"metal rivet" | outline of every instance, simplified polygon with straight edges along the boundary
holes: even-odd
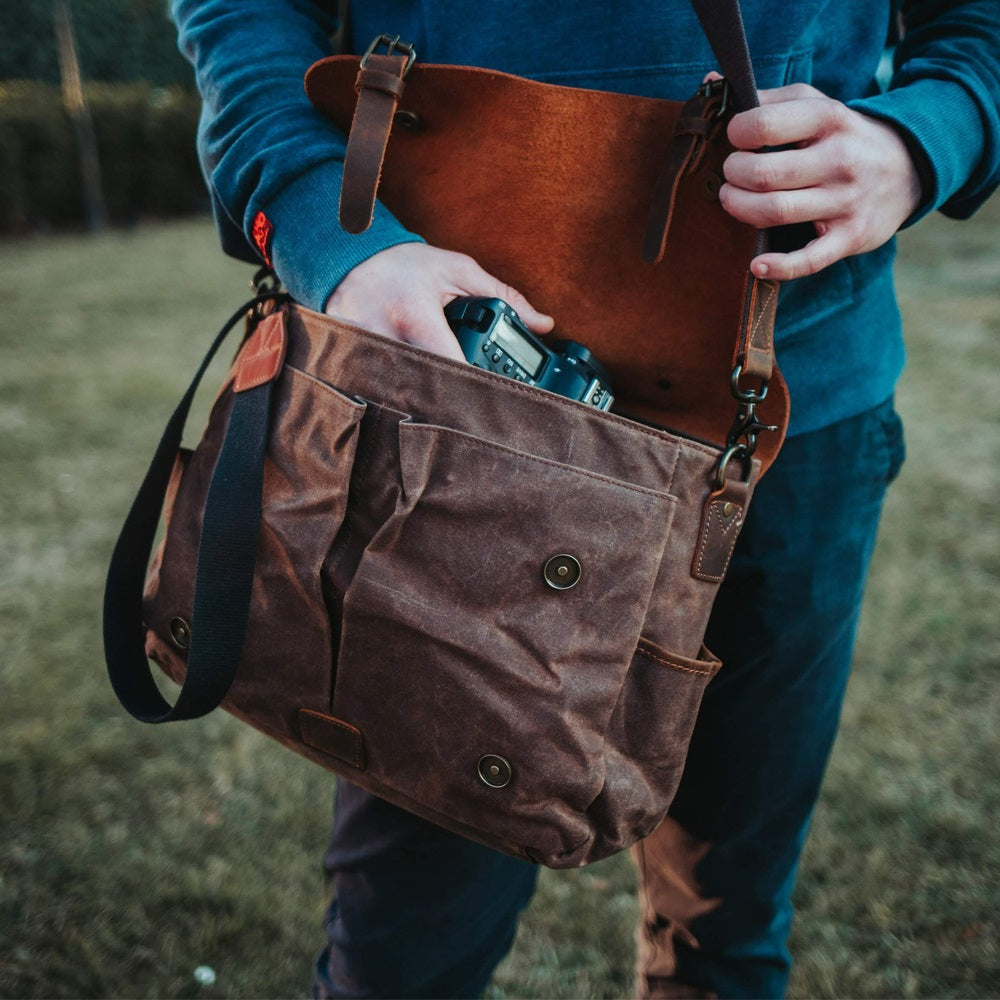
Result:
[[[568,590],[575,586],[579,581],[582,574],[581,562],[573,556],[568,554],[558,554],[547,560],[542,570],[543,578],[548,586],[556,590]]]
[[[735,509],[735,504],[730,501],[724,504],[722,509],[722,513],[724,517],[730,517]]]
[[[409,131],[419,131],[423,129],[424,125],[423,121],[417,113],[406,109],[396,111],[393,121],[396,126]]]
[[[478,772],[481,779],[485,784],[493,788],[502,788],[510,783],[512,776],[512,768],[506,759],[498,755],[492,754],[486,754],[478,761]]]
[[[717,173],[713,171],[708,173],[705,178],[704,183],[705,191],[709,199],[714,200],[718,199],[720,189],[723,183],[723,178]]]
[[[186,650],[189,648],[191,635],[190,625],[184,618],[176,617],[171,620],[169,628],[171,637],[175,645],[182,650]]]

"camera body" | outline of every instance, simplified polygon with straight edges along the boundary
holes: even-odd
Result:
[[[547,345],[529,331],[513,308],[501,299],[480,297],[465,297],[454,300],[445,307],[445,314],[467,360],[474,365],[606,411],[614,400],[607,372],[586,347],[571,340],[560,340]]]

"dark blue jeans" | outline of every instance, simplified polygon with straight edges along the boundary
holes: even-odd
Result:
[[[759,485],[710,622],[707,644],[724,662],[705,694],[681,787],[667,822],[638,854],[643,882],[644,926],[640,934],[640,990],[659,995],[783,996],[791,961],[786,947],[797,864],[838,722],[864,586],[885,490],[903,462],[902,429],[889,401],[867,413],[787,441],[777,461]],[[331,845],[324,860],[336,890],[326,922],[329,943],[315,964],[314,994],[341,997],[477,997],[512,942],[518,916],[533,894],[537,869],[434,827],[348,784],[339,783]]]

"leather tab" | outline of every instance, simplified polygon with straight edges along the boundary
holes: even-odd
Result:
[[[774,341],[774,327],[778,298],[779,282],[759,278],[747,273],[747,302],[743,329],[740,335],[734,361],[741,364],[745,375],[757,377],[767,382],[771,378],[775,364]]]
[[[353,234],[363,233],[371,224],[386,149],[395,113],[404,89],[403,76],[409,63],[406,56],[371,54],[358,74],[355,85],[358,97],[345,154],[339,212],[339,221],[344,230]]]
[[[744,516],[752,491],[752,484],[737,479],[726,481],[722,488],[710,494],[704,505],[698,543],[695,552],[692,567],[692,576],[697,579],[720,584],[726,572],[743,523]]]
[[[364,770],[366,764],[362,734],[360,729],[334,717],[300,707],[298,714],[300,729],[303,742],[360,770]]]
[[[267,316],[260,322],[252,335],[242,348],[237,365],[233,388],[237,394],[265,384],[275,379],[283,366],[287,343],[284,311],[278,311]]]

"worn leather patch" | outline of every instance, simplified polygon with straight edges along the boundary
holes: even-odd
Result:
[[[361,731],[357,728],[334,717],[300,707],[299,712],[299,721],[303,742],[360,770],[365,768],[364,743]]]
[[[279,311],[264,318],[242,349],[237,366],[233,390],[238,393],[263,385],[277,377],[284,362],[287,341],[284,311]]]
[[[725,576],[742,524],[751,489],[747,482],[727,480],[723,487],[710,494],[703,509],[700,531],[692,565],[692,575],[697,579],[719,584]]]

